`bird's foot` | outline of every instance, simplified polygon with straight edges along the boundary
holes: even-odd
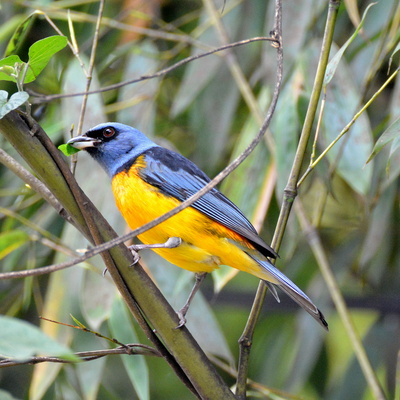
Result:
[[[132,245],[128,247],[131,251],[137,252],[141,250],[147,249],[166,248],[170,249],[178,247],[182,242],[182,239],[178,237],[170,237],[165,243],[153,244],[138,244]]]
[[[187,302],[180,310],[176,312],[177,315],[179,319],[179,323],[175,328],[175,329],[179,329],[183,327],[186,323],[186,317],[185,317],[189,307],[189,305]]]
[[[177,312],[177,314],[179,318],[179,323],[176,327],[175,329],[178,329],[182,327],[186,324],[186,319],[185,317],[187,312],[194,297],[201,285],[205,278],[207,274],[207,273],[202,272],[204,273],[196,273],[195,276],[196,278],[195,283],[184,306]]]
[[[131,252],[131,253],[133,257],[133,262],[131,263],[131,267],[132,266],[138,263],[140,259],[140,257],[139,253],[135,250],[130,247],[134,247],[132,246],[130,246],[128,247]]]
[[[165,243],[155,244],[138,244],[132,245],[128,247],[132,254],[134,259],[133,263],[130,265],[135,265],[140,259],[140,257],[138,253],[138,251],[146,249],[154,249],[161,248],[172,249],[177,247],[182,244],[182,239],[178,237],[170,237]]]

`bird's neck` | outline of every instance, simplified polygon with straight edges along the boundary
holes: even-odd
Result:
[[[154,147],[159,147],[155,144],[144,143],[135,147],[135,148],[123,153],[120,151],[113,152],[112,150],[107,152],[106,154],[100,154],[95,151],[88,151],[91,156],[96,159],[111,178],[125,165],[134,161],[138,157],[146,151]]]

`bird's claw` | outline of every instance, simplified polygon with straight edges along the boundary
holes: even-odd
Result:
[[[133,266],[139,262],[140,258],[140,256],[138,252],[134,249],[132,249],[132,246],[130,246],[128,247],[131,252],[131,253],[133,257],[133,261],[130,266]]]
[[[133,256],[134,260],[131,266],[135,265],[140,259],[140,257],[138,253],[138,251],[146,249],[166,248],[169,249],[175,248],[181,245],[182,241],[182,239],[178,237],[170,237],[165,243],[155,244],[138,244],[132,245],[128,247],[131,252]]]
[[[187,310],[182,309],[177,312],[176,313],[179,318],[179,323],[175,328],[175,329],[179,329],[183,327],[186,323],[186,320],[185,315]]]

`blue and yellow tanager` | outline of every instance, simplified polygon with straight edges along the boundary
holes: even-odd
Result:
[[[222,265],[226,265],[251,274],[267,282],[277,300],[275,284],[302,307],[326,329],[328,325],[322,314],[305,293],[269,262],[268,257],[276,258],[276,252],[261,239],[252,225],[240,210],[217,189],[213,188],[189,207],[137,237],[146,245],[166,243],[173,238],[179,238],[179,242],[164,248],[155,248],[154,251],[176,266],[192,271],[201,277]],[[209,182],[210,178],[193,163],[181,155],[156,144],[135,128],[119,123],[105,123],[94,127],[83,135],[72,139],[67,143],[78,149],[84,149],[102,166],[111,178],[113,192],[119,209],[131,229],[135,229],[149,222],[174,208],[195,193]],[[180,315],[182,325],[187,306]]]

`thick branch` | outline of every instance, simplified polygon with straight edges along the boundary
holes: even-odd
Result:
[[[178,375],[191,390],[200,398],[216,398],[233,399],[234,395],[230,391],[186,328],[174,329],[178,322],[176,314],[151,280],[137,264],[131,268],[132,258],[131,254],[125,246],[119,245],[108,252],[105,260],[107,268],[117,287],[131,311],[139,321],[149,338]],[[97,230],[96,236],[103,241],[107,241],[117,236],[99,212],[85,195],[81,192],[60,153],[40,127],[35,124],[29,127],[28,121],[16,112],[11,112],[0,120],[0,130],[27,162],[39,178],[48,188],[62,205],[88,240],[94,243],[91,231]],[[90,229],[84,218],[81,207],[86,210],[85,214],[91,216]],[[145,315],[151,326],[147,327],[141,313]],[[73,195],[78,195],[79,201]]]

